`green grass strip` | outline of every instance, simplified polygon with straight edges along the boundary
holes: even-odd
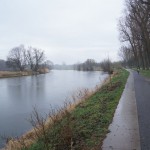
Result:
[[[145,77],[146,77],[150,78],[150,70],[140,70],[140,74],[141,74]]]

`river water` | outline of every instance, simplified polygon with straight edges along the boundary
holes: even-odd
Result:
[[[25,132],[31,129],[32,127],[28,120],[29,119],[34,107],[36,107],[41,114],[47,113],[50,108],[50,104],[54,107],[63,105],[64,100],[69,96],[76,90],[85,88],[92,89],[97,85],[102,83],[107,76],[108,75],[97,71],[93,72],[87,72],[68,70],[69,71],[63,70],[53,70],[49,73],[36,76],[20,77],[12,78],[0,79],[0,136],[5,137],[11,136],[14,137],[22,135]],[[5,143],[5,140],[0,138],[0,147],[3,147]]]

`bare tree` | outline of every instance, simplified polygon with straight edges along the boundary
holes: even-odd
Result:
[[[134,56],[133,51],[132,53],[131,47],[123,46],[120,48],[119,55],[122,59],[122,64],[123,62],[124,67],[133,67],[135,65]]]
[[[48,68],[46,69],[52,70],[53,68],[53,64],[54,66],[53,62],[49,61],[51,60],[46,60],[42,65],[43,68]]]
[[[90,71],[94,71],[97,67],[98,69],[98,63],[96,63],[94,59],[88,59],[83,63],[78,63],[74,65],[74,69],[77,70]]]
[[[28,65],[29,65],[31,70],[34,70],[34,58],[33,51],[32,47],[29,47],[27,51],[27,59]]]
[[[27,51],[27,57],[28,65],[29,65],[31,70],[37,72],[40,67],[40,65],[44,62],[45,58],[44,51],[36,48],[29,47]]]
[[[7,58],[7,66],[8,64],[11,68],[12,67],[17,70],[24,71],[25,68],[27,63],[26,51],[23,45],[21,45],[19,46],[14,48],[10,50],[9,54]]]
[[[133,54],[135,63],[136,61],[136,67],[145,69],[145,68],[149,69],[150,65],[150,6],[146,5],[142,5],[141,0],[126,0],[126,12],[119,22],[120,40],[126,48],[125,48],[121,50],[125,52],[121,53],[126,55],[127,56],[127,48],[129,49],[128,52]],[[149,0],[145,0],[145,2],[149,2]]]
[[[87,59],[83,64],[83,69],[87,71],[93,71],[96,63],[94,59]]]
[[[110,73],[110,76],[113,72],[113,68],[112,63],[109,58],[107,59],[105,59],[105,60],[101,62],[101,68],[102,68],[104,72],[108,72],[109,75]]]
[[[34,56],[34,60],[35,62],[34,67],[34,71],[38,71],[38,70],[40,66],[40,64],[42,64],[45,58],[44,53],[45,52],[39,49],[34,48],[33,50]]]

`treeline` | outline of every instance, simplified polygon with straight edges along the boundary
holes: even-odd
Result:
[[[4,71],[8,70],[13,71],[33,71],[30,73],[43,73],[48,72],[44,70],[48,70],[54,69],[63,70],[69,70],[88,71],[98,71],[102,70],[111,74],[113,71],[113,67],[115,64],[116,63],[112,63],[109,59],[106,59],[101,62],[97,62],[93,59],[88,59],[84,62],[82,63],[78,63],[71,65],[67,65],[64,63],[61,65],[56,64],[54,65],[51,61],[47,60],[46,61],[45,53],[43,50],[31,47],[25,48],[24,45],[20,45],[20,46],[15,47],[10,50],[6,61],[2,60],[0,60],[0,70],[4,70]]]
[[[74,70],[83,71],[88,71],[101,70],[101,68],[100,63],[98,63],[93,59],[87,59],[85,62],[81,63],[74,64],[73,67]]]
[[[113,62],[113,64],[109,58],[107,59],[102,60],[104,61],[98,62],[97,62],[93,59],[88,59],[84,62],[82,63],[78,63],[71,65],[66,65],[65,63],[61,65],[55,64],[53,68],[59,70],[71,70],[86,71],[100,71],[109,72],[107,73],[112,74],[114,66],[115,68],[119,68],[121,67],[121,63],[119,62]]]
[[[104,59],[104,60],[98,63],[99,62],[97,62],[93,59],[88,59],[84,62],[82,63],[78,63],[74,65],[73,66],[74,70],[83,71],[98,71],[103,70],[101,71],[108,72],[110,74],[114,73],[113,72],[114,65],[116,67],[120,66],[118,64],[120,63],[112,63],[108,57],[108,59]]]
[[[12,70],[12,69],[8,67],[6,61],[1,59],[0,60],[0,71],[8,71]]]
[[[121,43],[122,41],[122,46],[120,50],[119,54],[123,59],[123,63],[125,66],[134,67],[145,69],[149,69],[150,67],[150,4],[149,0],[141,1],[143,0],[126,0],[126,7],[124,12],[124,16],[121,17],[119,21],[119,25],[120,39]]]
[[[94,59],[88,59],[82,63],[78,63],[70,65],[66,65],[65,63],[61,64],[63,65],[55,64],[53,68],[59,70],[71,70],[86,71],[97,71],[102,70],[101,65],[101,63],[97,63]]]
[[[14,70],[21,71],[30,70],[34,72],[38,72],[41,69],[52,69],[53,63],[51,61],[47,60],[46,59],[45,54],[43,50],[31,47],[25,48],[24,45],[19,45],[21,46],[15,47],[9,51],[9,52],[6,63],[7,65],[8,66]]]

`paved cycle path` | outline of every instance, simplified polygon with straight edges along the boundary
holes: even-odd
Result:
[[[130,74],[126,84],[125,88],[118,105],[115,113],[114,116],[112,124],[109,127],[110,133],[108,133],[106,138],[103,143],[102,150],[139,150],[141,149],[140,145],[139,126],[138,121],[137,108],[135,95],[134,78],[135,76],[138,77],[137,74],[136,74],[129,70],[130,72]],[[150,111],[150,106],[149,109]],[[146,150],[148,149],[143,149]]]
[[[141,143],[141,150],[150,150],[150,79],[147,79],[142,76],[136,72],[133,72],[134,78],[135,88],[135,92],[137,107],[138,116],[139,124],[140,137]]]

